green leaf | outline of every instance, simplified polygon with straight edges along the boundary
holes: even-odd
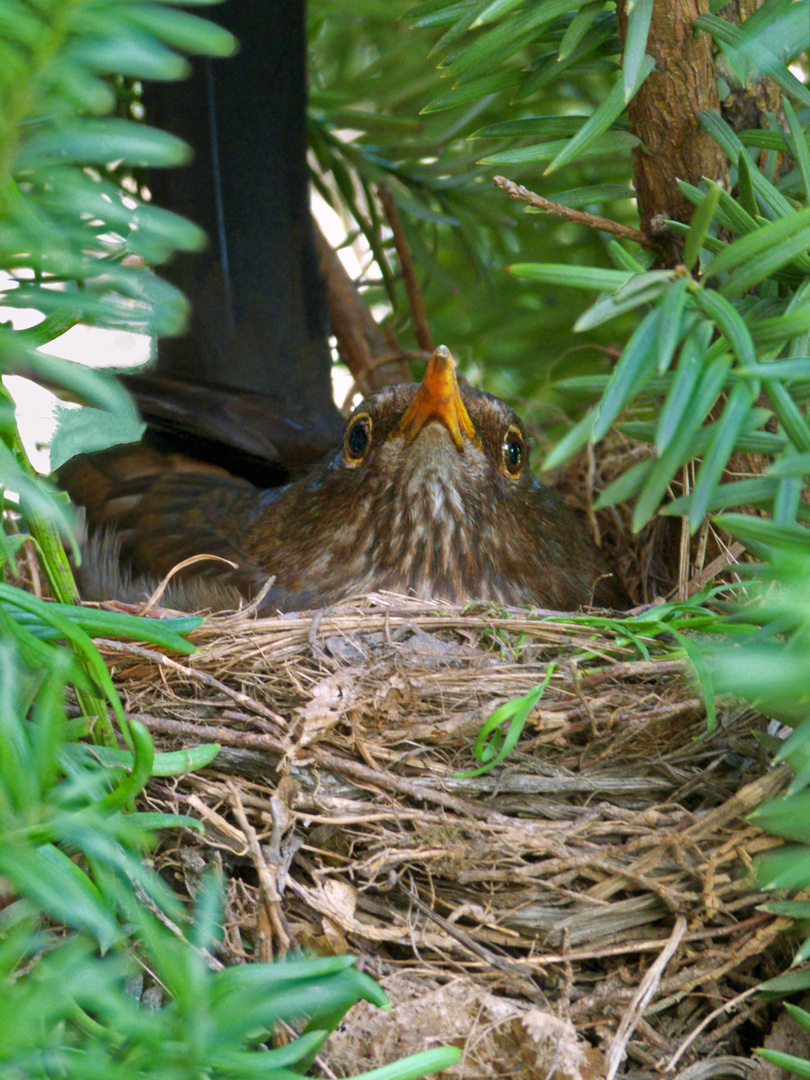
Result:
[[[123,736],[128,745],[130,738],[127,720],[108,670],[92,642],[82,628],[60,614],[54,605],[0,582],[0,599],[40,616],[55,627],[73,648],[86,671],[107,699],[115,712]]]
[[[789,142],[789,147],[797,161],[800,171],[805,192],[810,194],[810,147],[808,147],[807,135],[802,127],[790,102],[785,97],[781,102],[789,127],[791,138]]]
[[[113,637],[146,642],[187,654],[196,653],[196,647],[181,636],[197,628],[204,620],[199,616],[193,616],[167,619],[133,615],[122,612],[109,611],[92,606],[80,606],[47,601],[41,601],[45,609],[21,610],[11,601],[0,597],[0,607],[7,609],[16,621],[43,637],[56,637],[60,632],[47,621],[47,612],[53,612],[76,623],[91,637]]]
[[[15,331],[0,325],[0,353],[2,353],[5,373],[19,375],[50,385],[57,386],[84,401],[118,416],[124,421],[137,421],[138,415],[132,399],[121,383],[108,373],[93,370],[83,365],[67,361],[30,347],[24,331]]]
[[[777,494],[777,481],[763,476],[750,479],[719,485],[713,491],[706,511],[709,512],[747,505],[770,505]],[[694,496],[694,491],[688,495],[679,497],[661,508],[659,512],[665,516],[686,516],[690,514]]]
[[[571,160],[566,150],[580,137],[570,140],[555,140],[527,147],[498,152],[479,160],[480,165],[518,165],[540,163],[554,159],[566,152],[566,160]],[[639,145],[639,139],[628,131],[614,130],[588,141],[586,147],[581,144],[573,151],[581,160],[604,155],[615,155]],[[558,168],[556,162],[553,167]]]
[[[657,361],[657,345],[660,316],[659,309],[648,314],[635,331],[622,353],[601,403],[596,407],[597,417],[594,425],[592,439],[597,442],[607,433],[621,410],[655,372]]]
[[[768,361],[755,368],[738,369],[734,375],[740,378],[754,378],[788,380],[798,379],[803,380],[810,379],[810,358],[804,357],[796,357],[784,360]]]
[[[640,274],[645,272],[645,267],[640,263],[616,240],[612,238],[608,241],[607,247],[608,253],[615,266],[620,270],[626,270],[634,274]]]
[[[751,224],[753,225],[758,214],[758,207],[752,179],[752,167],[745,151],[741,150],[737,159],[739,199],[742,209],[752,219]],[[744,231],[753,231],[753,229],[747,229]]]
[[[615,13],[603,13],[576,48],[563,59],[556,50],[546,54],[532,64],[533,71],[521,79],[520,87],[515,96],[515,102],[524,100],[570,76],[612,74],[619,68],[614,61],[599,57],[608,41],[610,51],[615,51],[614,41],[616,24]]]
[[[90,933],[103,948],[108,948],[122,934],[102,894],[81,869],[57,847],[48,844],[36,849],[20,844],[9,844],[0,847],[0,872],[12,882],[17,891],[35,901],[39,908],[61,923]]]
[[[57,425],[51,444],[50,464],[53,471],[78,454],[99,451],[118,444],[138,442],[145,429],[145,424],[139,420],[125,420],[108,412],[89,408],[67,408],[63,406],[56,409]]]
[[[794,309],[776,317],[763,319],[753,323],[750,328],[755,341],[763,347],[781,348],[788,340],[794,337],[806,334],[810,328],[810,303],[805,301]]]
[[[799,920],[810,920],[810,901],[773,901],[763,905],[762,908],[769,913],[783,916]]]
[[[406,12],[403,17],[418,26],[423,25],[418,21],[425,17],[440,13],[446,13],[451,22],[455,20],[459,12],[468,9],[473,5],[470,0],[433,0],[427,0]],[[481,7],[480,0],[476,6]]]
[[[755,36],[746,34],[742,27],[738,27],[715,15],[704,15],[693,19],[692,26],[709,32],[721,48],[743,84],[756,81],[767,75],[788,94],[794,97],[805,105],[810,105],[810,92],[768,48],[762,46]]]
[[[76,162],[83,165],[92,164],[105,165],[119,160],[127,164],[140,167],[177,166],[186,163],[191,155],[190,149],[184,141],[170,134],[143,124],[112,118],[96,119],[82,118],[55,124],[36,133],[23,145],[16,164],[16,169],[40,169],[45,163]]]
[[[575,208],[612,201],[629,199],[633,198],[633,193],[629,187],[623,184],[596,184],[590,186],[571,189],[553,193],[549,196],[551,200],[563,205]]]
[[[651,469],[634,508],[632,528],[636,533],[650,520],[666,494],[677,469],[695,453],[695,436],[715,401],[724,383],[729,366],[729,358],[720,356],[708,366],[697,385],[682,422]]]
[[[761,983],[759,987],[760,991],[766,993],[775,993],[783,997],[788,994],[799,992],[810,988],[810,971],[795,971]]]
[[[722,251],[727,246],[725,242],[709,234],[703,238],[703,248],[712,253],[716,253]],[[666,219],[666,227],[676,236],[686,238],[689,233],[689,226],[673,219]]]
[[[763,381],[764,388],[776,415],[783,427],[795,450],[801,453],[810,451],[810,428],[801,410],[789,391],[781,382],[769,379]]]
[[[410,1056],[392,1064],[357,1075],[353,1080],[414,1080],[449,1068],[461,1060],[462,1051],[454,1047],[437,1047]]]
[[[554,381],[554,388],[561,392],[589,396],[602,396],[611,378],[610,374],[598,374],[594,375],[574,376]]]
[[[82,36],[72,43],[69,54],[72,59],[84,65],[96,74],[105,75],[114,73],[135,79],[174,81],[188,77],[192,69],[186,58],[147,35],[142,34],[119,19],[116,23],[117,35]]]
[[[810,451],[786,457],[771,464],[767,470],[767,475],[774,478],[798,477],[810,475]]]
[[[773,276],[786,267],[788,263],[796,262],[795,272],[807,272],[803,264],[810,244],[810,223],[802,229],[766,250],[737,269],[721,285],[720,290],[723,295],[731,297],[741,295],[764,280]]]
[[[463,37],[471,27],[480,13],[486,7],[486,0],[479,0],[478,3],[459,5],[445,9],[443,13],[432,16],[428,14],[416,24],[424,27],[430,25],[445,25],[450,21],[450,28],[434,45],[428,55],[432,55],[450,46]]]
[[[433,99],[421,109],[419,115],[426,115],[484,99],[490,95],[514,89],[522,84],[522,76],[519,71],[501,71],[455,88]]]
[[[591,440],[596,419],[596,410],[593,409],[582,417],[563,438],[557,442],[543,463],[542,470],[549,470],[557,467],[584,446]]]
[[[780,1051],[764,1048],[759,1048],[754,1052],[764,1060],[785,1071],[806,1078],[810,1078],[810,1061]]]
[[[505,121],[489,125],[474,132],[468,137],[469,139],[488,138],[514,138],[538,135],[551,137],[575,135],[585,117],[544,115]]]
[[[740,153],[746,152],[740,139],[729,125],[715,112],[708,110],[697,113],[698,120],[723,150],[731,161],[738,161]],[[758,196],[777,217],[789,216],[795,213],[795,207],[752,165],[751,172],[751,183]]]
[[[501,62],[519,50],[539,27],[566,13],[571,8],[570,0],[538,0],[516,17],[505,20],[484,33],[446,65],[447,72],[457,76],[466,73],[468,77],[483,74],[497,62]],[[448,44],[446,35],[440,45]]]
[[[634,275],[630,272],[590,267],[540,263],[521,263],[505,267],[514,276],[544,283],[576,288],[599,290],[617,290],[628,283]]]
[[[762,829],[774,835],[806,844],[810,843],[810,790],[789,797],[771,800],[759,806],[748,815],[748,819]]]
[[[668,370],[683,329],[684,313],[690,282],[685,278],[679,278],[671,283],[664,293],[660,306],[657,370],[662,375]]]
[[[644,484],[654,464],[654,460],[650,458],[636,463],[629,468],[613,481],[601,492],[594,505],[594,509],[598,510],[624,502],[635,496]]]
[[[604,7],[601,0],[591,3],[585,3],[575,14],[564,34],[559,46],[557,55],[560,61],[566,60],[577,48],[584,37],[596,21],[602,14]]]
[[[619,81],[614,86],[606,98],[580,130],[564,147],[545,170],[544,175],[548,175],[588,151],[592,151],[600,137],[622,113],[626,106],[625,89],[624,84]],[[654,59],[645,56],[642,61],[637,83],[632,86],[631,98],[655,66]]]
[[[800,1008],[793,1003],[785,1002],[785,1007],[791,1017],[806,1031],[810,1031],[810,1014],[805,1010]]]
[[[715,519],[719,527],[727,531],[756,552],[767,552],[771,549],[781,547],[792,548],[807,553],[810,549],[810,531],[799,525],[777,525],[771,521],[743,514],[722,514]]]
[[[514,8],[521,4],[524,0],[492,0],[477,17],[473,24],[473,28],[493,22],[507,14]]]
[[[222,58],[232,56],[239,46],[234,36],[224,28],[206,19],[156,3],[129,3],[123,13],[126,19],[152,34],[166,44],[185,53],[213,56]],[[120,73],[120,69],[114,66],[113,71]]]
[[[154,745],[148,730],[139,721],[129,719],[129,729],[134,751],[134,758],[131,770],[121,780],[117,786],[98,802],[99,807],[104,811],[118,809],[127,805],[141,792],[151,777],[154,755]]]
[[[737,356],[742,366],[755,366],[758,362],[753,342],[745,322],[725,297],[712,290],[700,289],[694,295],[696,303],[707,316],[713,320]]]
[[[625,103],[629,102],[645,77],[644,72],[645,61],[651,59],[645,55],[649,29],[653,8],[653,0],[630,0],[627,4],[627,25],[623,61],[623,86]]]
[[[214,760],[221,748],[219,744],[204,744],[189,747],[180,751],[154,754],[151,775],[155,777],[177,776],[206,767]],[[92,755],[105,766],[132,769],[134,758],[132,752],[114,747],[93,746]]]
[[[794,241],[795,254],[800,254],[810,245],[807,236],[810,225],[810,207],[800,211],[796,211],[785,217],[766,224],[755,231],[735,241],[714,257],[704,271],[704,276],[716,278],[721,274],[734,268],[747,269],[753,260],[757,266],[757,260],[786,241]],[[790,255],[782,261],[787,262],[794,256]],[[736,292],[744,291],[736,288]],[[758,277],[754,280],[762,280]]]
[[[689,526],[693,533],[699,528],[707,511],[713,493],[734,450],[738,437],[759,392],[759,388],[739,381],[733,388],[726,403],[713,440],[698,472],[689,514]]]
[[[786,889],[793,891],[806,888],[810,882],[810,847],[789,846],[762,855],[757,861],[757,879],[765,889],[781,890]],[[770,673],[779,677],[775,669]]]
[[[692,270],[697,263],[706,238],[718,204],[722,187],[714,181],[708,180],[706,193],[691,219],[684,247],[683,261],[688,269]]]
[[[579,333],[589,330],[624,313],[638,308],[657,300],[673,278],[674,271],[648,271],[643,274],[636,274],[623,286],[598,300],[579,317],[574,325],[574,330]]]

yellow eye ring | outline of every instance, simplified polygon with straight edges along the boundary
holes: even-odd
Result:
[[[356,466],[362,461],[371,445],[372,429],[372,422],[370,416],[365,413],[361,413],[351,419],[344,436],[344,454],[347,465]]]
[[[510,425],[505,434],[502,445],[502,456],[504,472],[508,477],[515,479],[520,476],[526,457],[526,449],[523,437],[519,429],[514,425]]]

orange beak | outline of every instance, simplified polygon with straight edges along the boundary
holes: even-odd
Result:
[[[455,362],[448,348],[442,345],[437,347],[429,362],[422,382],[412,402],[400,420],[393,434],[403,435],[409,442],[413,442],[427,424],[433,421],[440,421],[450,434],[457,448],[461,451],[465,437],[480,445],[475,429],[463,402],[455,372]]]

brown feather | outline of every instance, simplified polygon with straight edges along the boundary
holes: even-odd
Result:
[[[202,562],[183,572],[210,582],[216,590],[254,596],[270,576],[276,578],[264,604],[267,609],[292,610],[325,605],[347,596],[382,590],[459,602],[472,599],[571,610],[587,604],[625,608],[631,603],[622,583],[573,513],[553,491],[536,481],[524,461],[515,476],[505,467],[505,436],[526,440],[518,415],[496,397],[468,388],[458,391],[449,358],[457,402],[453,402],[455,431],[448,427],[442,405],[435,414],[420,401],[418,423],[411,422],[419,387],[409,384],[385,388],[361,403],[347,422],[347,433],[357,423],[370,429],[369,444],[358,457],[347,440],[329,462],[285,487],[263,490],[216,467],[139,446],[118,448],[69,462],[59,476],[74,498],[86,507],[90,530],[113,531],[120,540],[121,560],[129,574],[129,589],[159,579],[184,558],[204,552],[237,562],[235,572],[217,562]],[[85,588],[94,586],[85,572]]]

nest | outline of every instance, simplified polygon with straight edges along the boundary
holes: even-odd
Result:
[[[647,1077],[668,1064],[677,1076],[749,1076],[751,1048],[763,1044],[770,1008],[753,989],[789,965],[788,920],[768,914],[750,874],[753,857],[776,842],[745,821],[746,812],[781,789],[786,774],[768,767],[757,736],[766,722],[753,711],[720,702],[716,728],[708,734],[704,705],[682,662],[665,657],[656,642],[628,642],[610,629],[519,610],[453,607],[383,595],[321,611],[260,620],[248,614],[211,616],[191,637],[200,652],[181,661],[129,643],[101,642],[128,713],[148,725],[163,750],[215,740],[223,749],[208,770],[150,784],[150,808],[192,814],[205,823],[206,836],[172,834],[157,859],[164,873],[192,896],[204,864],[220,862],[228,880],[224,948],[230,963],[306,950],[356,954],[394,1001],[393,1016],[357,1005],[321,1057],[326,1076],[360,1071],[428,1046],[455,1041],[466,1053],[450,1077]],[[546,678],[546,689],[528,713],[520,739],[501,764],[479,776],[457,775],[478,765],[471,751],[483,723],[503,703],[525,697]]]

